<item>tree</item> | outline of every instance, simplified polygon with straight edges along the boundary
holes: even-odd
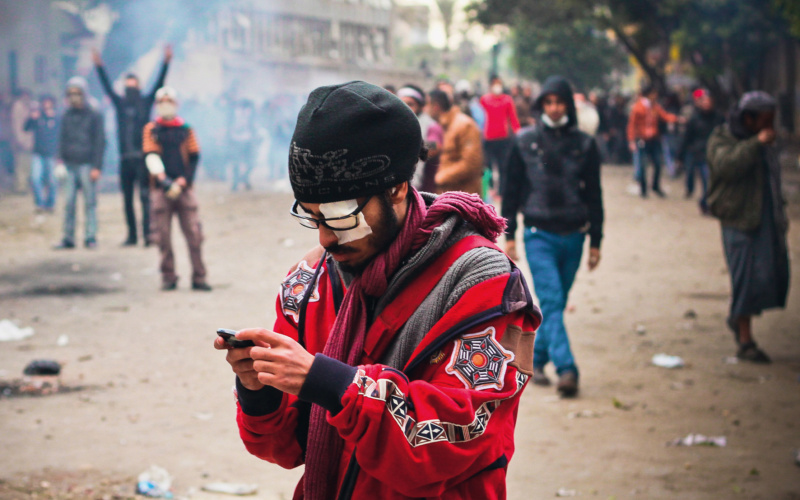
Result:
[[[443,53],[443,57],[445,69],[449,69],[450,57],[449,53],[451,48],[449,47],[455,11],[455,6],[456,0],[436,0],[436,3],[441,13],[443,20],[445,35],[445,43]]]
[[[671,46],[677,45],[686,59],[692,64],[699,79],[716,93],[729,92],[737,94],[759,85],[757,78],[765,52],[789,35],[789,20],[793,20],[796,29],[800,30],[800,9],[796,0],[665,0],[560,0],[556,2],[544,2],[536,0],[487,0],[474,2],[470,8],[474,20],[485,25],[506,24],[515,26],[522,22],[534,27],[568,29],[569,25],[577,20],[587,22],[599,30],[611,30],[621,45],[639,64],[653,83],[664,89],[666,54]],[[727,83],[731,83],[724,89],[720,82]]]
[[[556,74],[566,77],[577,89],[585,91],[595,88],[602,88],[607,86],[609,78],[615,70],[626,68],[628,64],[624,52],[603,33],[597,32],[590,23],[583,20],[573,22],[563,27],[532,27],[520,22],[513,31],[514,61],[520,75],[542,81],[548,76]]]

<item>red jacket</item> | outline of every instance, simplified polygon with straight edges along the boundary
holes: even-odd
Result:
[[[646,98],[639,98],[634,104],[632,108],[627,128],[627,136],[629,141],[657,139],[660,136],[659,123],[662,120],[669,123],[674,123],[678,120],[677,116],[666,111],[657,103],[650,103]]]
[[[317,354],[314,365],[321,363],[350,370],[338,413],[328,413],[328,421],[346,442],[342,457],[338,457],[339,486],[348,485],[336,498],[371,499],[443,498],[448,499],[505,499],[505,473],[514,451],[514,430],[520,394],[531,372],[533,333],[542,320],[517,269],[473,286],[435,324],[418,345],[402,370],[376,363],[398,331],[454,261],[472,247],[493,245],[479,236],[469,236],[450,248],[409,284],[374,320],[367,334],[361,366],[351,367]],[[237,419],[242,440],[250,453],[289,469],[303,464],[309,404],[268,387],[272,394],[253,405],[253,391],[244,400],[240,386]],[[337,291],[335,269],[325,262],[306,309],[305,345],[310,353],[322,352],[342,297]],[[314,269],[303,263],[283,281],[283,292],[277,302],[276,331],[297,339],[299,302],[310,287]],[[303,388],[312,383],[323,385],[337,376],[311,381],[311,372]],[[293,498],[302,498],[302,480]]]
[[[516,112],[516,107],[512,97],[505,94],[493,95],[495,94],[486,94],[480,98],[480,105],[485,109],[484,139],[491,140],[505,139],[516,133],[521,127]]]

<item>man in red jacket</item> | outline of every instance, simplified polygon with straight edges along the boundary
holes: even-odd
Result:
[[[282,283],[274,329],[239,330],[238,339],[255,341],[252,347],[228,348],[222,339],[215,340],[216,349],[228,349],[227,358],[237,376],[238,426],[246,448],[254,455],[290,469],[305,463],[305,474],[293,497],[309,499],[505,498],[505,470],[514,450],[514,429],[520,394],[532,371],[532,340],[541,319],[519,270],[493,243],[505,224],[478,196],[459,192],[421,196],[408,182],[424,149],[418,121],[410,109],[387,91],[361,81],[315,89],[300,113],[290,149],[290,178],[296,199],[291,212],[303,226],[317,230],[323,256],[301,261]]]
[[[493,75],[490,81],[490,92],[481,97],[480,103],[485,111],[484,134],[484,155],[486,159],[486,166],[491,170],[497,169],[499,185],[496,193],[504,193],[506,178],[505,167],[513,142],[514,135],[521,127],[517,116],[515,103],[511,96],[503,92],[503,83],[499,76]]]

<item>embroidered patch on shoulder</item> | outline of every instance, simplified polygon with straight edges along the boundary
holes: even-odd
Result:
[[[299,320],[299,312],[301,303],[314,276],[315,270],[308,265],[306,261],[301,261],[294,272],[287,276],[281,285],[281,296],[282,310],[284,315],[291,316],[297,323]],[[319,296],[318,285],[325,268],[320,270],[319,276],[308,302],[315,302],[319,301]]]
[[[507,366],[514,358],[514,354],[502,347],[495,337],[496,331],[494,327],[490,327],[481,333],[466,334],[457,340],[449,363],[446,368],[446,372],[459,378],[468,389],[482,390],[491,389],[502,390]]]

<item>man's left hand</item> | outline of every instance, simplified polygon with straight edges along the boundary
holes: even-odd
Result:
[[[91,169],[90,173],[90,177],[91,181],[96,182],[101,176],[101,171],[98,169]]]
[[[595,269],[598,265],[600,261],[601,257],[601,253],[599,248],[590,248],[588,263],[589,270],[591,271]]]
[[[264,329],[247,329],[237,332],[237,340],[253,340],[257,345],[251,349],[250,356],[254,360],[253,368],[258,374],[258,381],[292,395],[299,394],[314,360],[314,356],[305,350],[298,342],[284,335]]]

